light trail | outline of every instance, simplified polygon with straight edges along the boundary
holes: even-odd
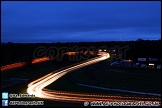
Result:
[[[115,96],[107,95],[93,94],[77,93],[73,92],[59,91],[45,89],[45,87],[53,83],[61,77],[69,72],[73,71],[82,67],[87,66],[91,64],[93,64],[109,58],[110,57],[109,53],[104,52],[100,52],[98,57],[93,58],[80,63],[81,64],[77,63],[76,65],[72,65],[71,67],[67,67],[63,70],[60,70],[52,72],[34,81],[29,84],[28,83],[27,93],[29,94],[33,94],[37,97],[47,99],[54,100],[71,101],[76,101],[80,102],[85,101],[132,101],[147,101],[161,101],[161,98],[145,98],[134,96]]]
[[[20,67],[25,66],[26,62],[17,62],[19,63],[15,63],[7,65],[1,67],[1,71],[3,71],[16,68]]]

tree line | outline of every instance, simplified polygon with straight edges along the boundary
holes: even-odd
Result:
[[[127,51],[126,52],[126,59],[132,59],[134,60],[138,58],[149,58],[147,57],[154,58],[161,58],[161,40],[151,40],[153,41],[147,40],[143,40],[139,39],[138,41],[118,41],[100,42],[71,42],[63,43],[59,42],[55,43],[28,43],[24,44],[20,43],[13,43],[9,42],[4,44],[1,44],[1,65],[9,64],[13,62],[17,62],[26,61],[30,63],[34,58],[33,54],[36,49],[41,46],[46,47],[44,48],[54,47],[59,48],[64,47],[68,47],[69,49],[73,49],[74,46],[87,48],[94,47],[95,47],[95,50],[100,48],[103,47],[107,48],[108,49],[112,49],[117,46],[117,47],[121,48],[127,46],[129,47]]]

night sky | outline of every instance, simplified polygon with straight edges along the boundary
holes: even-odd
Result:
[[[68,2],[62,1],[58,2],[54,1],[47,1],[49,2],[41,1],[38,2],[34,1],[25,1],[27,2],[19,1],[20,2],[14,1],[2,1],[1,4],[2,13],[1,14],[1,42],[14,42],[18,43],[19,42],[23,43],[30,42],[70,42],[107,41],[119,41],[136,40],[139,38],[145,39],[156,40],[161,39],[161,1],[156,2],[150,1],[151,2],[145,1],[146,2],[134,1],[135,2],[127,1],[123,2],[115,1],[116,2],[104,1],[101,2],[97,1],[89,1],[85,2],[81,1],[66,1]]]

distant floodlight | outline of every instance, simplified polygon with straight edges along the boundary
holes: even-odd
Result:
[[[154,64],[150,63],[148,64],[154,66]]]

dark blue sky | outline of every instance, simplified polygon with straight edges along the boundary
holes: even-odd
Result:
[[[146,2],[134,1],[135,2],[127,1],[121,1],[123,2],[115,1],[116,2],[104,1],[101,2],[97,1],[89,1],[85,2],[81,1],[66,1],[68,2],[62,1],[59,2],[53,1],[48,2],[42,1],[43,2],[29,1],[24,2],[22,1],[17,2],[17,1],[12,2],[12,1],[1,2],[2,10],[1,18],[2,28],[1,42],[6,42],[65,42],[70,42],[75,41],[73,42],[84,41],[119,41],[121,36],[123,41],[128,40],[137,40],[138,38],[154,40],[155,39],[161,39],[161,2],[145,1]]]

